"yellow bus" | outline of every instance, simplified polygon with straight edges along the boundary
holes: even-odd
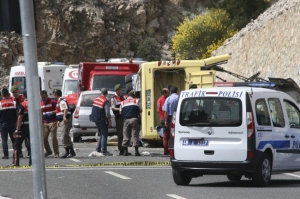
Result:
[[[155,127],[161,125],[156,103],[161,94],[162,89],[170,85],[178,86],[178,95],[183,90],[187,90],[191,84],[196,84],[198,88],[202,88],[213,87],[213,84],[216,80],[216,71],[209,68],[215,65],[219,65],[227,62],[231,58],[230,54],[226,54],[199,60],[186,60],[164,61],[147,62],[142,64],[140,69],[133,81],[135,91],[141,91],[140,94],[143,112],[141,114],[141,121],[142,127],[141,138],[148,143],[152,141],[159,141],[161,139]]]

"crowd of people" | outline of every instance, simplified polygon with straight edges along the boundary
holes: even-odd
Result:
[[[114,88],[115,93],[110,102],[106,97],[108,92],[107,88],[102,88],[101,95],[94,100],[91,114],[90,119],[97,125],[99,137],[98,142],[96,149],[97,152],[102,153],[102,155],[111,155],[107,150],[107,144],[108,128],[111,127],[111,121],[110,108],[112,108],[115,117],[116,127],[118,138],[118,145],[119,155],[127,156],[132,154],[128,152],[128,148],[130,144],[130,140],[132,139],[135,150],[135,156],[140,156],[139,150],[139,138],[140,124],[139,122],[140,114],[142,111],[140,100],[136,98],[133,90],[128,90],[126,95],[122,95],[122,89],[120,84],[116,84]]]
[[[24,141],[28,152],[29,161],[29,165],[31,165],[29,122],[28,111],[27,91],[26,89],[19,93],[18,86],[12,86],[10,92],[13,94],[11,95],[6,87],[3,87],[1,91],[0,110],[0,120],[1,130],[0,128],[2,143],[3,155],[2,159],[9,159],[8,146],[8,137],[10,137],[12,145],[14,151],[13,156],[13,161],[12,166],[20,166],[20,157],[23,157],[22,148],[22,144]],[[71,112],[69,110],[67,102],[62,96],[62,92],[59,90],[54,90],[53,94],[55,99],[50,99],[48,96],[47,91],[43,90],[40,92],[41,102],[41,113],[43,120],[43,129],[45,153],[45,158],[53,154],[53,153],[48,141],[48,138],[51,133],[52,143],[55,158],[59,157],[59,149],[57,135],[57,127],[61,127],[62,141],[63,146],[65,149],[65,154],[59,158],[70,158],[76,156],[70,136],[70,131],[72,124]]]
[[[125,96],[123,95],[121,85],[117,84],[114,88],[115,94],[110,100],[107,97],[108,91],[105,87],[101,89],[101,95],[94,100],[90,117],[91,121],[95,123],[97,127],[99,137],[96,149],[97,152],[103,155],[111,155],[107,150],[107,146],[108,128],[111,127],[111,121],[110,108],[112,109],[115,119],[118,138],[118,145],[119,155],[126,156],[131,155],[128,150],[131,141],[135,150],[134,153],[135,156],[140,156],[139,149],[139,145],[140,120],[142,109],[139,98],[136,98],[133,90],[128,90]],[[27,93],[26,89],[20,94],[17,86],[12,86],[11,90],[12,96],[6,87],[3,87],[1,92],[2,96],[0,103],[0,120],[3,155],[2,159],[9,159],[8,146],[8,137],[10,137],[14,149],[12,166],[20,166],[20,157],[23,157],[22,148],[22,144],[24,141],[28,152],[29,162],[31,166],[29,123]],[[76,156],[70,135],[70,131],[72,127],[72,118],[67,101],[63,98],[60,90],[55,89],[53,92],[55,99],[49,98],[47,91],[43,90],[40,92],[41,102],[41,112],[43,120],[43,131],[44,139],[45,157],[52,155],[56,158],[70,158]],[[171,125],[173,114],[176,108],[178,97],[178,87],[170,85],[168,88],[163,88],[161,97],[157,100],[157,108],[161,124],[164,129],[163,136],[163,141],[164,155],[169,155],[171,129]],[[62,143],[66,152],[60,157],[57,135],[57,127],[61,127]],[[53,151],[51,148],[48,139],[51,133]],[[196,85],[192,85],[190,89],[193,89]]]

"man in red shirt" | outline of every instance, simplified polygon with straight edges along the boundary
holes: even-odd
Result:
[[[160,116],[161,125],[164,126],[165,122],[165,114],[163,110],[162,109],[163,106],[166,99],[169,95],[169,91],[168,88],[163,88],[162,91],[162,96],[158,99],[157,104],[157,111]]]
[[[169,92],[168,88],[163,88],[162,91],[162,96],[158,99],[157,104],[157,111],[160,116],[160,121],[162,126],[165,126],[165,113],[162,109],[163,106],[167,97],[169,96]],[[164,132],[163,139],[164,154],[166,155],[169,154],[168,145],[168,143],[167,136],[165,136],[166,132]]]
[[[57,158],[59,157],[59,149],[57,137],[57,128],[56,109],[56,101],[49,98],[46,90],[42,90],[40,93],[41,99],[41,109],[43,116],[43,121],[44,141],[44,146],[46,151],[45,153],[45,157],[46,157],[52,154],[52,151],[49,144],[48,139],[50,132],[51,134],[52,142],[54,153],[54,157]]]

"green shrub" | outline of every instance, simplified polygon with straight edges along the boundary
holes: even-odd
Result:
[[[137,56],[142,58],[147,61],[156,61],[161,59],[161,54],[159,45],[157,41],[153,38],[147,38],[143,40],[138,44],[137,52]]]
[[[211,52],[221,46],[226,39],[234,35],[238,31],[233,28],[229,14],[225,10],[217,9],[212,9],[207,11],[204,15],[199,15],[192,19],[191,20],[186,18],[179,26],[177,29],[177,33],[172,38],[172,51],[176,54],[177,58],[184,59],[197,59],[209,57],[211,56]]]

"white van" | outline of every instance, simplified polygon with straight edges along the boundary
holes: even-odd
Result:
[[[39,79],[39,83],[40,87],[39,90],[46,90],[50,98],[54,98],[53,94],[53,90],[56,89],[61,89],[62,87],[63,73],[68,66],[61,62],[38,62],[37,65]],[[21,65],[17,66],[12,66],[10,70],[9,86],[9,90],[14,84],[18,86],[20,92],[27,88],[26,85],[26,69],[25,65]]]
[[[265,186],[269,185],[272,173],[277,172],[296,171],[300,171],[300,130],[299,87],[290,79],[285,80],[281,79],[272,79],[275,83],[268,82],[230,83],[219,83],[227,87],[222,87],[188,90],[182,91],[179,95],[177,110],[174,115],[171,132],[172,136],[171,141],[170,152],[173,175],[174,182],[179,185],[188,185],[192,178],[207,175],[227,175],[228,179],[232,181],[239,181],[242,176],[251,179],[256,186]],[[263,87],[272,87],[272,89],[268,88],[260,88]],[[274,89],[279,89],[285,92],[278,91]]]

